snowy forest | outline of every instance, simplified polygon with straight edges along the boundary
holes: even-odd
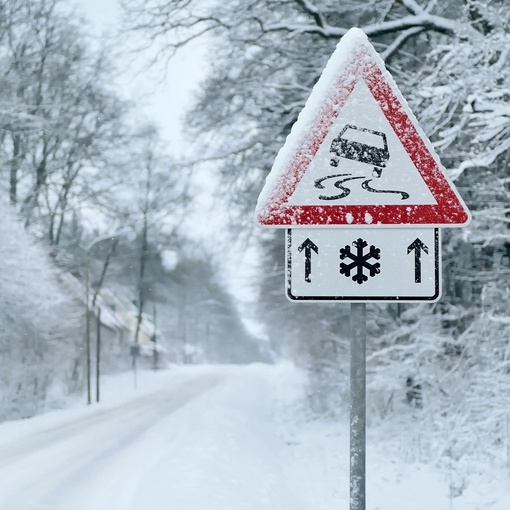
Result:
[[[340,38],[353,26],[361,27],[383,59],[473,215],[472,222],[465,228],[443,230],[443,295],[438,303],[369,304],[368,309],[368,424],[410,423],[408,455],[423,461],[471,456],[510,466],[510,213],[510,4],[508,0],[378,0],[233,0],[121,0],[123,30],[114,36],[117,50],[92,40],[80,13],[63,0],[0,0],[0,133],[2,233],[1,288],[2,419],[29,417],[70,395],[86,392],[87,357],[94,359],[96,331],[102,331],[102,360],[105,371],[129,370],[137,349],[139,365],[159,367],[175,364],[291,361],[308,373],[306,412],[326,420],[347,412],[349,395],[349,304],[289,303],[284,296],[285,263],[283,230],[258,230],[252,222],[256,201],[277,154]],[[208,74],[200,85],[184,124],[192,158],[172,155],[153,124],[136,118],[136,107],[113,87],[119,46],[129,56],[147,54],[148,65],[163,70],[175,54],[198,40],[208,45]],[[205,243],[192,235],[185,218],[198,207],[192,176],[205,168],[210,174],[210,193],[229,221]],[[256,296],[248,308],[240,304],[244,291],[226,284],[225,272],[243,268],[225,260],[248,250],[256,254],[256,268],[250,273],[249,291]],[[86,336],[94,339],[87,353]]]

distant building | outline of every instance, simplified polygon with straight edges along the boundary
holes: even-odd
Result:
[[[104,370],[109,371],[123,370],[129,368],[132,362],[131,354],[135,351],[139,353],[140,359],[144,365],[161,367],[167,363],[167,351],[162,342],[162,334],[156,327],[150,315],[143,312],[138,335],[138,341],[135,347],[135,339],[138,316],[138,308],[124,295],[109,288],[103,288],[96,297],[96,303],[92,306],[95,291],[91,290],[89,296],[91,347],[95,351],[95,341],[97,334],[97,324],[98,312],[100,308],[101,338],[101,357]],[[67,272],[61,278],[63,283],[83,308],[83,317],[85,321],[85,286],[76,278]]]

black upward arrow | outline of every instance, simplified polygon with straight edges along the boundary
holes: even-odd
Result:
[[[298,251],[301,252],[305,249],[305,281],[311,284],[311,259],[312,255],[311,253],[312,249],[318,255],[318,247],[308,238],[298,247]]]
[[[415,253],[415,283],[421,283],[421,253],[422,249],[428,255],[428,248],[418,237],[407,247],[407,254],[410,254],[414,249]]]

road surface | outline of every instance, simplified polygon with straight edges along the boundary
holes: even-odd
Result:
[[[53,412],[27,420],[0,424],[0,510],[232,510],[305,510],[293,477],[287,473],[285,458],[288,445],[280,430],[274,413],[277,389],[268,367],[185,367],[159,374],[139,373],[139,389],[135,392],[129,374],[125,374],[121,398],[113,391],[104,391],[105,402],[86,407],[82,402],[78,409]],[[144,391],[144,378],[159,378],[155,388]]]
[[[157,373],[140,373],[138,390],[134,391],[131,373],[112,378],[104,387],[104,402],[87,407],[82,401],[73,408],[44,414],[31,419],[0,424],[0,510],[329,510],[333,508],[349,508],[349,439],[348,420],[304,420],[296,405],[303,402],[304,379],[303,372],[289,365],[273,366],[253,365],[245,367],[181,367]],[[367,456],[367,510],[391,510],[404,506],[409,510],[447,509],[462,510],[507,510],[510,506],[507,470],[489,469],[478,461],[455,465],[444,471],[434,465],[401,460],[402,445],[407,444],[408,427],[398,441],[387,439],[387,425],[369,429]]]
[[[0,447],[0,508],[4,510],[23,510],[64,509],[68,510],[105,508],[135,508],[133,489],[138,490],[144,485],[136,487],[127,484],[135,482],[161,453],[160,446],[179,438],[168,438],[164,431],[165,423],[184,406],[214,388],[224,380],[226,375],[212,371],[172,385],[111,408],[103,409],[23,434]],[[127,506],[118,506],[122,500]]]

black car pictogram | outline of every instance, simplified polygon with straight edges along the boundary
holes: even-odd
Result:
[[[390,157],[386,136],[384,133],[347,124],[342,130],[336,138],[332,142],[330,152],[335,154],[330,161],[331,166],[337,167],[339,163],[339,157],[345,158],[374,166],[373,173],[374,177],[380,177],[383,169]],[[363,143],[369,139],[373,144]],[[365,135],[359,135],[359,133],[365,133]]]
[[[372,176],[379,179],[390,157],[386,135],[381,132],[347,124],[331,143],[330,152],[334,154],[329,164],[334,167],[338,166],[340,157],[367,164],[373,167]],[[330,188],[332,183],[334,187],[341,191],[332,193],[318,195],[319,200],[329,201],[342,199],[348,196],[351,192],[353,181],[362,180],[361,189],[371,193],[400,195],[402,201],[409,199],[410,195],[405,191],[375,188],[370,185],[373,179],[364,175],[354,175],[351,170],[346,168],[344,172],[324,176],[314,181],[315,188],[322,190],[326,189],[325,182]]]

